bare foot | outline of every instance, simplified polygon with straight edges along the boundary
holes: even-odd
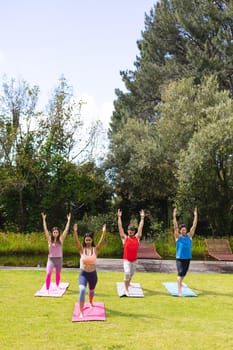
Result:
[[[84,317],[83,312],[80,312],[80,313],[79,317],[82,318]]]

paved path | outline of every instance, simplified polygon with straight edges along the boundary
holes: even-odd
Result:
[[[154,244],[145,242],[140,244],[139,249],[139,258],[137,264],[137,271],[146,272],[157,272],[176,273],[176,260],[163,260],[154,247]],[[201,261],[191,260],[189,272],[194,273],[233,273],[233,261]],[[123,272],[123,263],[122,259],[115,259],[97,258],[97,271],[116,271]],[[36,267],[14,267],[0,266],[0,270],[5,270],[16,269],[21,270],[40,269],[44,270],[46,268]],[[63,270],[73,270],[77,271],[77,268],[63,268]]]
[[[233,273],[233,261],[199,261],[191,260],[189,272],[194,273]],[[176,273],[176,264],[175,260],[168,260],[138,259],[137,267],[137,271],[146,272],[157,272]],[[98,271],[123,271],[123,264],[122,259],[105,259],[97,258],[97,267]]]
[[[189,271],[191,273],[226,273],[233,274],[233,261],[199,261],[191,260]],[[176,273],[176,264],[175,260],[138,259],[137,267],[137,271],[144,272]],[[123,263],[122,259],[111,259],[97,258],[97,271],[110,271],[123,272]],[[20,267],[4,266],[0,266],[0,270],[45,270],[45,267]],[[63,270],[72,271],[72,270],[76,271],[80,269],[77,268],[63,268]]]

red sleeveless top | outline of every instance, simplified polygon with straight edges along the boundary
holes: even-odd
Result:
[[[137,256],[139,244],[138,238],[134,236],[132,237],[127,236],[124,243],[124,252],[123,259],[127,260],[131,262],[137,260]]]

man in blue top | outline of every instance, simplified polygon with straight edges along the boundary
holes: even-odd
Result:
[[[192,258],[192,239],[194,235],[196,229],[197,223],[197,208],[194,209],[194,217],[192,226],[189,232],[187,232],[187,227],[183,224],[178,226],[176,215],[177,215],[177,210],[178,209],[174,208],[173,213],[173,217],[174,235],[176,242],[176,263],[178,275],[177,279],[178,283],[178,295],[182,297],[182,282],[184,278],[188,271],[190,263],[190,259]]]

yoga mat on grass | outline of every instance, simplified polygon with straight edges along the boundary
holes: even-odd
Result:
[[[46,297],[62,297],[63,295],[66,291],[69,285],[69,283],[67,282],[62,282],[59,284],[59,288],[58,290],[55,282],[51,282],[49,292],[48,294],[46,287],[46,284],[43,285],[42,288],[35,293],[35,296]]]
[[[177,282],[165,282],[163,283],[162,283],[168,291],[172,296],[178,296],[178,287]],[[187,285],[183,284],[182,289],[182,296],[187,297],[195,297],[198,295],[190,289]]]
[[[75,304],[73,313],[72,318],[72,322],[76,322],[93,321],[103,321],[106,319],[105,312],[104,303],[100,302],[94,302],[92,308],[89,303],[85,303],[84,305],[83,314],[83,318],[80,318],[80,313],[79,302],[76,302]]]
[[[120,297],[144,297],[144,293],[140,284],[141,283],[131,283],[129,287],[129,291],[128,296],[126,295],[125,290],[124,282],[117,282],[116,284],[117,288],[117,292]]]

